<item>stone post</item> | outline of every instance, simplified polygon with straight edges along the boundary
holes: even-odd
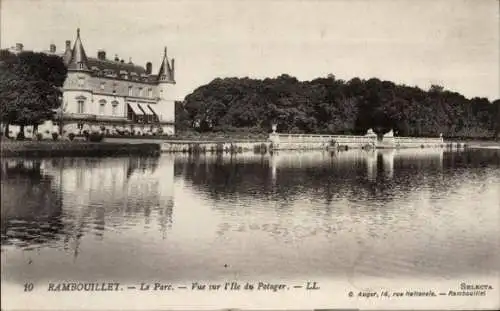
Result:
[[[272,148],[277,148],[279,145],[280,140],[279,139],[279,135],[276,131],[277,129],[277,125],[278,124],[274,123],[272,125],[272,132],[269,136],[269,141],[271,142]]]

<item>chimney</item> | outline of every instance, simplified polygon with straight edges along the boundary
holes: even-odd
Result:
[[[119,59],[117,54],[115,54],[114,62],[115,60],[115,62],[119,62],[121,60]]]
[[[65,47],[66,51],[71,50],[71,42],[70,40],[66,40],[65,43]]]
[[[56,51],[56,45],[54,44],[50,44],[50,49],[49,47],[50,53],[55,53]]]
[[[97,55],[98,59],[101,60],[105,60],[106,58],[106,52],[103,50],[98,50]]]
[[[129,57],[129,61],[128,64],[133,64],[132,59],[133,58]]]
[[[146,65],[146,74],[150,75],[152,72],[152,64],[151,62],[147,62]]]
[[[17,52],[21,52],[23,49],[23,44],[21,43],[16,43],[16,50]]]

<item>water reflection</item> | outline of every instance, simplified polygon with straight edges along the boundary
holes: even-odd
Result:
[[[125,230],[139,226],[145,229],[156,226],[164,237],[172,224],[172,215],[174,206],[173,195],[173,163],[172,159],[144,158],[66,158],[29,160],[12,159],[2,162],[2,245],[14,243],[18,246],[26,247],[41,246],[60,247],[73,252],[77,257],[81,238],[89,234],[102,241],[106,231]]]
[[[192,280],[240,277],[294,277],[336,276],[351,273],[367,275],[432,274],[446,275],[490,273],[499,269],[498,241],[491,237],[499,237],[500,150],[474,150],[459,152],[425,149],[367,151],[280,153],[269,155],[239,154],[235,156],[199,155],[166,155],[159,158],[121,158],[6,160],[2,163],[2,249],[7,279],[22,283],[27,279],[65,279]],[[27,270],[26,256],[41,265]]]
[[[442,149],[409,150],[411,149],[396,150],[354,151],[328,153],[322,152],[280,152],[270,156],[264,155],[212,156],[176,156],[176,175],[182,176],[190,182],[203,188],[208,187],[212,198],[218,200],[225,199],[236,194],[244,196],[254,196],[258,199],[273,199],[292,200],[297,197],[308,196],[316,198],[322,193],[326,202],[330,202],[335,198],[340,197],[356,201],[377,198],[391,199],[395,195],[394,187],[404,187],[403,191],[409,191],[420,183],[429,183],[422,176],[429,171],[442,171],[444,154]],[[410,178],[417,180],[417,185],[407,182],[400,184],[401,179]]]
[[[15,244],[24,247],[33,247],[40,244],[51,243],[59,238],[64,226],[61,220],[63,199],[60,192],[54,186],[52,177],[41,172],[41,161],[3,161],[1,167],[2,178],[1,189],[1,244]]]

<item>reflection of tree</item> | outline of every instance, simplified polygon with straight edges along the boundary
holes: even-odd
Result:
[[[2,244],[17,244],[20,239],[25,245],[42,244],[51,240],[59,240],[65,249],[78,256],[82,236],[93,235],[101,241],[108,229],[126,230],[144,224],[144,229],[148,229],[152,220],[156,222],[161,232],[164,236],[172,224],[173,198],[170,194],[162,197],[160,177],[173,182],[173,176],[161,176],[155,173],[158,167],[158,158],[128,157],[126,158],[63,158],[32,161],[24,159],[17,161],[6,161],[2,166]]]
[[[52,177],[42,174],[40,167],[40,161],[29,161],[3,160],[2,165],[1,200],[1,244],[8,244],[15,243],[22,246],[37,244],[44,244],[59,239],[63,232],[64,226],[61,220],[62,212],[62,199],[59,193],[53,187]]]
[[[500,166],[500,150],[490,149],[473,149],[471,150],[466,150],[459,152],[451,152],[445,153],[443,161],[444,165],[447,169],[470,168],[496,167]]]
[[[348,159],[342,158],[341,154],[333,153],[328,157],[306,165],[300,164],[300,157],[293,161],[283,163],[276,168],[276,176],[272,177],[269,158],[255,159],[251,161],[243,160],[239,161],[237,156],[233,159],[224,161],[220,158],[200,157],[178,158],[175,165],[175,175],[181,175],[204,193],[209,193],[214,200],[242,197],[270,200],[287,201],[299,198],[320,198],[328,205],[338,199],[346,199],[350,201],[368,200],[386,202],[402,196],[412,195],[415,189],[425,187],[436,193],[452,186],[444,182],[440,175],[446,173],[448,169],[458,166],[479,167],[483,165],[498,165],[500,152],[492,150],[484,151],[472,151],[457,153],[428,152],[413,156],[409,153],[397,154],[380,154],[373,159],[376,170],[376,176],[368,177],[372,169],[366,159],[359,157]]]

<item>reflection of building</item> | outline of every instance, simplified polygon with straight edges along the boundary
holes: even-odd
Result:
[[[66,134],[84,131],[133,131],[137,133],[150,133],[160,131],[170,134],[174,134],[174,124],[175,76],[174,59],[169,60],[165,49],[158,74],[152,74],[152,65],[149,61],[145,67],[135,64],[131,60],[127,62],[117,56],[113,59],[107,58],[105,50],[97,51],[97,57],[89,57],[85,50],[78,29],[73,48],[70,41],[66,41],[65,51],[61,53],[56,53],[56,46],[52,44],[46,53],[60,55],[63,59],[68,69],[68,73],[63,88],[63,109],[61,113],[64,119],[64,130]],[[56,130],[50,121],[38,127],[41,133]],[[14,52],[22,51],[22,44],[18,44]]]
[[[91,230],[97,235],[102,236],[108,228],[117,227],[129,227],[157,225],[159,230],[164,233],[171,226],[173,209],[173,161],[167,157],[155,158],[113,158],[105,159],[95,158],[89,159],[79,158],[47,160],[42,163],[43,172],[53,177],[55,188],[60,188],[64,202],[63,210],[65,215],[75,221],[73,230],[76,236],[88,226],[92,226]]]

